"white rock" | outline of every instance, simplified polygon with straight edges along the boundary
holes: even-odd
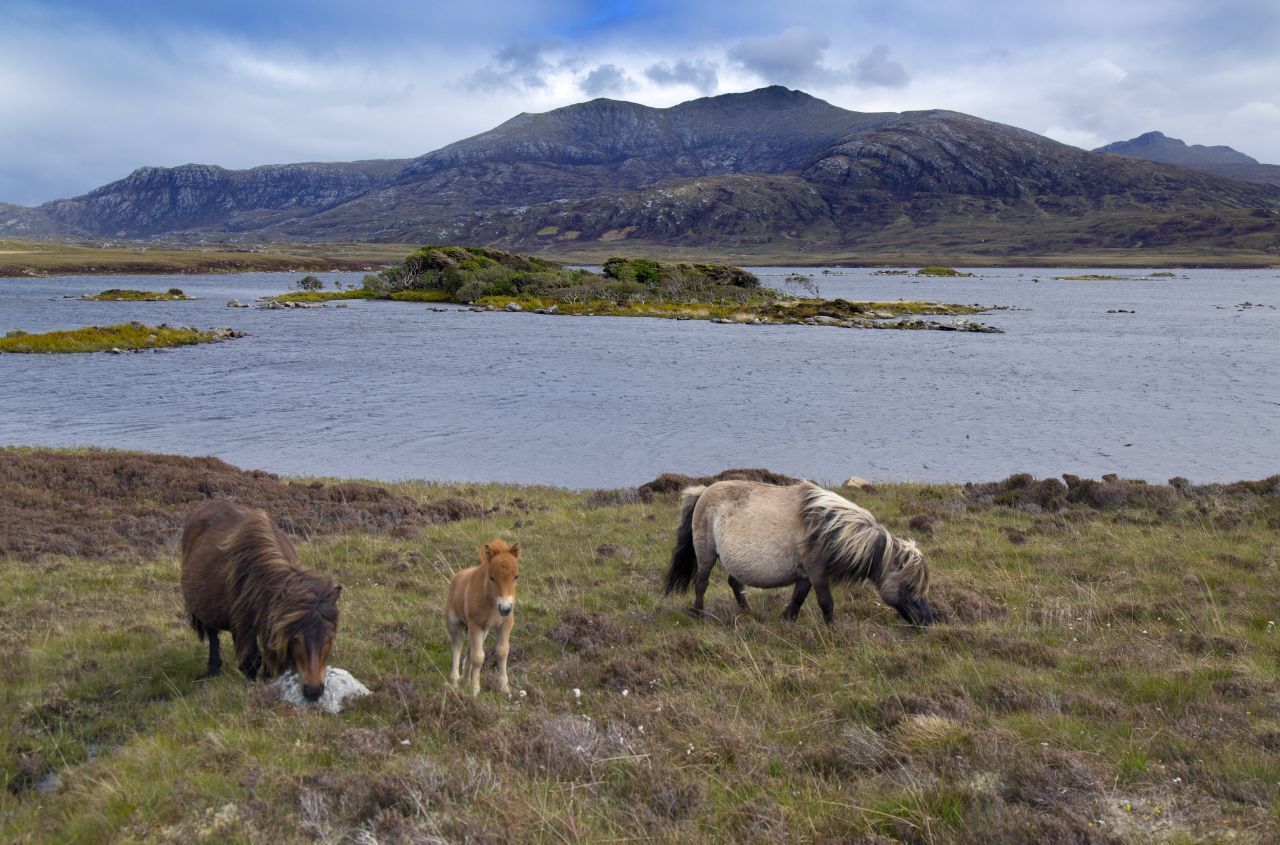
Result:
[[[523,310],[521,306],[517,303],[513,302],[509,302],[506,306],[506,311],[511,312],[519,312]]]
[[[328,713],[336,714],[342,711],[351,700],[369,695],[370,690],[345,670],[330,666],[326,673],[324,694],[315,702],[307,701],[302,692],[302,686],[296,674],[291,671],[283,675],[273,683],[281,699],[300,707],[311,707],[318,706]]]
[[[846,480],[842,486],[855,489],[861,489],[868,486],[870,482],[858,476],[851,476]]]

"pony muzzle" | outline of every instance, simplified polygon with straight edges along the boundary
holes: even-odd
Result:
[[[505,617],[512,614],[514,607],[514,598],[509,599],[501,599],[497,600],[496,605],[498,611],[500,615]]]
[[[323,682],[315,685],[311,684],[302,684],[302,694],[306,700],[314,702],[321,698],[325,689],[325,685]]]
[[[927,627],[935,622],[935,615],[929,602],[924,597],[918,597],[910,600],[906,605],[906,609],[903,614],[909,622],[920,627]]]

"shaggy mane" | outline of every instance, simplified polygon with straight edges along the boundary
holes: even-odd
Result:
[[[288,641],[299,631],[322,620],[336,622],[337,614],[334,584],[330,577],[309,572],[289,562],[279,548],[271,518],[263,511],[255,511],[239,529],[218,547],[231,563],[228,572],[232,618],[260,637],[269,664],[284,665],[287,661]]]
[[[902,581],[916,595],[925,596],[928,589],[928,569],[913,540],[895,538],[869,511],[835,493],[806,482],[802,494],[801,517],[809,532],[809,545],[820,555],[828,574],[833,581],[856,580],[870,580],[878,584],[885,575],[896,569],[900,570]]]

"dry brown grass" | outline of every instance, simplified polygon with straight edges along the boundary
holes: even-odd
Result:
[[[461,497],[449,496],[424,504],[376,485],[353,482],[286,482],[264,471],[243,471],[214,458],[195,458],[114,451],[67,452],[54,450],[0,449],[0,549],[0,553],[29,557],[48,555],[99,557],[148,554],[175,549],[182,520],[195,505],[211,499],[225,499],[266,510],[287,531],[304,537],[341,532],[407,533],[420,526],[483,516],[484,508]]]

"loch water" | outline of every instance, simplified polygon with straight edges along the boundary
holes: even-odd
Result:
[[[971,279],[875,275],[871,269],[762,268],[763,282],[782,288],[790,271],[810,275],[823,296],[865,300],[920,299],[1011,307],[972,318],[999,327],[1004,334],[730,325],[693,321],[486,313],[405,303],[352,301],[347,308],[288,310],[228,309],[226,302],[285,292],[300,274],[0,279],[0,334],[16,328],[34,332],[131,321],[235,327],[249,336],[219,344],[131,354],[0,355],[0,444],[113,447],[219,457],[239,466],[295,475],[542,483],[580,488],[637,485],[666,470],[698,474],[752,465],[832,483],[853,475],[882,480],[994,480],[1016,472],[1096,476],[1111,472],[1160,482],[1178,474],[1199,482],[1265,477],[1280,470],[1280,270],[1179,270],[1171,277],[1149,277],[1141,270],[979,269]],[[87,302],[76,297],[110,287],[181,289],[200,299],[187,302]],[[1073,281],[1054,278],[1084,273],[1122,275],[1122,281]],[[359,284],[360,274],[327,273],[326,283]]]

